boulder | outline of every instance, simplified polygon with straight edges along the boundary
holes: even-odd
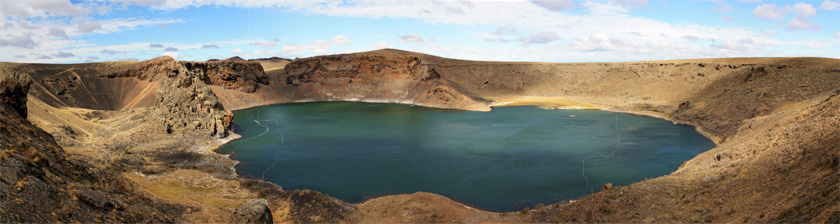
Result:
[[[239,207],[235,209],[235,210],[231,217],[231,223],[273,223],[273,217],[269,208],[267,200],[263,199],[251,199]]]

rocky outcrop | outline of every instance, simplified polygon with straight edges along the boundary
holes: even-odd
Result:
[[[190,135],[194,134],[219,137],[226,137],[232,126],[233,114],[225,110],[210,87],[201,80],[202,75],[206,74],[192,72],[187,66],[176,64],[174,77],[164,80],[162,86],[157,90],[156,95],[157,102],[155,106],[162,120],[162,130],[169,134],[182,135]]]
[[[26,74],[3,74],[0,82],[4,90],[0,95],[3,99],[0,103],[0,199],[0,223],[12,223],[81,222],[85,223],[96,222],[170,222],[179,221],[172,217],[179,215],[183,208],[151,200],[131,190],[131,183],[111,171],[96,168],[82,161],[70,159],[50,134],[34,126],[24,117],[26,105],[21,103],[26,97],[26,90],[30,84]]]
[[[488,101],[464,92],[458,85],[448,80],[429,65],[423,63],[419,58],[411,56],[401,56],[389,57],[370,55],[358,55],[346,54],[315,57],[303,59],[297,59],[286,66],[281,75],[285,85],[280,91],[286,91],[290,98],[296,101],[355,101],[401,103],[444,108],[455,108],[473,110],[489,110]]]
[[[11,71],[2,70],[0,73],[0,101],[13,108],[18,114],[24,118],[27,118],[27,107],[26,109],[27,95],[32,81],[29,75]]]
[[[230,223],[273,223],[273,219],[270,208],[269,209],[267,200],[263,199],[249,199],[246,203],[235,209],[235,210],[231,217]]]
[[[224,60],[226,61],[206,62],[180,62],[188,71],[194,74],[205,83],[210,85],[219,86],[229,89],[250,93],[254,92],[260,85],[269,85],[269,80],[260,64],[256,62],[236,61]]]

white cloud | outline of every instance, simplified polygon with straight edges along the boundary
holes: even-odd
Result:
[[[152,43],[154,44],[149,44],[149,47],[154,48],[163,48],[165,47],[161,44],[157,43]]]
[[[506,36],[515,35],[517,32],[517,30],[513,28],[506,26],[502,26],[504,27],[499,27],[491,34],[498,36]]]
[[[768,39],[753,37],[748,37],[750,38],[746,38],[738,40],[738,43],[746,45],[755,46],[763,46],[774,45],[773,41],[768,40]]]
[[[252,43],[249,45],[256,46],[261,46],[267,48],[271,48],[277,46],[277,43],[268,41],[259,41]]]
[[[720,18],[723,20],[733,22],[737,20],[734,17],[730,16],[721,16]]]
[[[38,46],[38,45],[31,37],[31,33],[25,33],[27,34],[19,35],[11,35],[11,37],[7,38],[0,39],[0,46],[7,46],[21,48],[32,49]]]
[[[95,33],[104,34],[117,32],[125,30],[133,30],[142,27],[156,26],[166,24],[183,23],[183,20],[174,19],[170,20],[162,19],[149,20],[145,19],[129,18],[120,18],[116,19],[104,20],[95,21],[101,25],[101,29],[94,31]]]
[[[445,7],[445,11],[447,15],[463,15],[466,13],[459,7]]]
[[[410,33],[412,34],[407,34],[400,36],[399,37],[398,42],[404,43],[417,42],[422,42],[424,41],[422,37],[415,33]]]
[[[754,49],[751,45],[747,44],[743,44],[736,43],[732,41],[726,40],[728,41],[725,41],[720,44],[712,44],[708,46],[712,48],[720,50],[726,52],[746,52],[751,51]]]
[[[644,7],[646,7],[648,4],[648,0],[613,0],[617,3],[623,6],[631,8]]]
[[[331,42],[337,45],[344,45],[355,44],[355,42],[341,35],[336,35],[336,36],[332,38]]]
[[[573,0],[533,0],[532,3],[552,11],[560,11],[569,10],[575,8],[575,4]]]
[[[311,42],[311,47],[308,48],[309,51],[314,54],[325,54],[329,51],[326,50],[330,47],[330,43],[324,40],[319,40]]]
[[[12,16],[24,18],[58,16],[64,16],[68,15],[73,16],[88,15],[91,11],[73,4],[68,0],[42,0],[18,1],[2,0],[4,1],[0,1],[0,13],[3,16]]]
[[[559,35],[553,32],[547,31],[541,31],[539,32],[534,32],[529,35],[520,37],[516,40],[523,42],[527,44],[544,44],[552,42],[560,39]]]
[[[778,33],[778,31],[770,30],[764,30],[760,31],[761,34],[766,35],[777,35]]]
[[[51,36],[65,38],[69,38],[69,37],[63,29],[56,27],[50,27],[48,33]]]
[[[840,31],[839,31],[835,33],[832,35],[836,38],[840,38]]]
[[[681,38],[691,41],[698,41],[700,38],[696,36],[692,35],[685,35]]]
[[[281,49],[284,55],[293,56],[301,56],[305,54],[304,50],[300,47],[296,45],[292,44],[287,44],[281,47],[283,48]]]
[[[291,44],[293,43],[285,44],[281,49],[284,55],[289,56],[296,56],[294,57],[313,55],[320,55],[332,53],[329,50],[330,45],[328,41],[322,40],[312,41],[309,45],[303,44]]]
[[[78,32],[83,33],[90,33],[94,31],[102,28],[102,27],[98,22],[94,21],[89,21],[87,22],[86,22],[78,24]]]
[[[121,53],[122,52],[112,50],[104,49],[100,51],[102,53],[100,54],[109,55],[116,55]]]
[[[756,18],[769,20],[780,19],[784,17],[788,12],[792,10],[791,6],[780,7],[775,4],[765,4],[757,6],[753,11],[753,14]]]
[[[622,41],[618,39],[608,37],[606,34],[601,33],[597,34],[591,35],[585,38],[574,38],[569,46],[572,49],[578,51],[621,51],[621,48],[632,47],[643,47],[645,44],[641,42],[628,42]]]
[[[175,52],[180,51],[177,48],[173,47],[168,47],[163,50],[166,52]]]
[[[727,2],[723,0],[709,0],[716,5],[712,7],[712,9],[718,12],[724,13],[733,11],[735,9],[734,8],[731,3]]]
[[[243,50],[236,48],[238,49],[234,49],[230,52],[233,53],[235,55],[241,55],[245,52]]]
[[[508,36],[512,36],[517,34],[517,30],[509,26],[503,26],[501,27],[497,27],[497,29],[493,32],[488,35],[483,39],[484,41],[493,42],[500,42],[502,43],[507,42],[511,42],[512,40],[508,38]]]
[[[168,56],[173,57],[171,58],[178,60],[179,58],[179,54],[181,53],[177,52],[165,52],[161,55],[164,56]]]
[[[212,44],[206,44],[201,47],[203,49],[216,49],[220,48],[216,45]]]
[[[814,5],[810,4],[802,3],[798,3],[793,6],[794,12],[797,17],[812,17],[816,16],[817,9],[812,6]]]
[[[822,2],[819,7],[820,10],[836,10],[840,9],[840,2],[836,1],[826,0]]]
[[[795,17],[788,21],[788,25],[787,29],[790,30],[809,30],[816,31],[821,29],[822,28],[820,25],[816,24],[809,20],[803,18],[797,17]]]
[[[792,7],[795,15],[795,17],[788,21],[787,28],[789,30],[809,30],[816,31],[821,29],[823,27],[811,21],[806,17],[816,17],[817,9],[813,7],[813,5],[805,3],[797,3]]]
[[[68,58],[76,56],[72,53],[61,51],[56,52],[58,53],[53,54],[54,57],[61,58]]]
[[[377,43],[373,43],[371,46],[372,49],[381,49],[390,48],[394,48],[394,46],[390,44],[382,42],[375,42]]]
[[[761,0],[739,0],[740,2],[749,3],[760,3],[763,1]]]

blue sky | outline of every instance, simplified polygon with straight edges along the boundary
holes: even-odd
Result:
[[[792,1],[746,0],[537,0],[515,1],[376,1],[256,0],[246,1],[224,0],[124,0],[102,1],[34,0],[30,1],[0,0],[0,61],[58,63],[72,63],[123,60],[146,60],[166,54],[180,60],[200,61],[238,56],[248,59],[276,56],[290,58],[394,48],[459,59],[504,61],[577,62],[603,62],[732,57],[782,57],[805,56],[840,58],[840,0]]]

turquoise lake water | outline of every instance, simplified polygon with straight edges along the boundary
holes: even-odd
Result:
[[[288,190],[312,189],[352,203],[383,195],[422,192],[437,193],[479,208],[494,211],[516,211],[542,203],[547,205],[597,192],[604,184],[625,185],[668,174],[676,170],[681,163],[715,146],[712,142],[696,132],[693,127],[673,124],[668,121],[649,117],[593,110],[550,110],[533,107],[498,107],[489,112],[478,112],[442,109],[406,105],[351,102],[316,102],[264,106],[234,111],[234,131],[243,137],[220,147],[219,153],[233,153],[232,158],[242,162],[236,168],[241,175],[273,182]]]

